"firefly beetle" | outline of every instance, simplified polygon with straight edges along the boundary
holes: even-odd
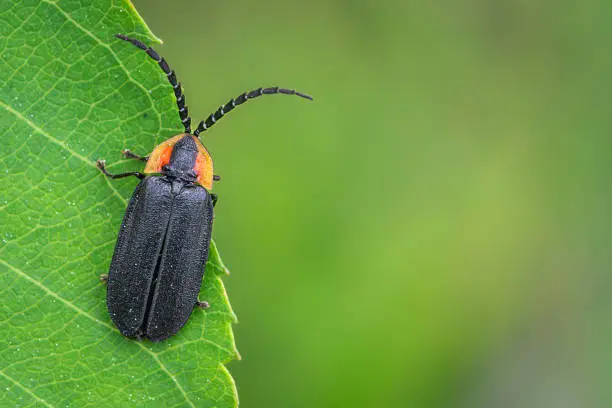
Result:
[[[243,93],[220,107],[191,132],[191,122],[180,83],[166,61],[156,51],[137,40],[118,33],[115,37],[130,43],[147,53],[165,73],[173,89],[184,132],[169,139],[154,148],[150,155],[143,157],[126,150],[123,156],[147,162],[144,171],[112,174],[107,171],[104,160],[97,160],[97,166],[103,174],[112,179],[134,176],[141,180],[130,199],[121,226],[108,274],[100,277],[107,282],[107,306],[111,319],[124,336],[139,339],[146,338],[155,342],[164,340],[178,332],[187,322],[195,305],[206,309],[208,303],[197,300],[208,256],[213,220],[213,208],[218,198],[211,192],[213,181],[220,180],[213,172],[213,162],[210,155],[199,139],[199,134],[208,129],[235,107],[261,95],[274,94],[296,95],[311,100],[310,96],[296,91],[277,87],[261,88]]]

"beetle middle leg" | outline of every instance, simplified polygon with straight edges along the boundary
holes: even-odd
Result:
[[[114,174],[109,173],[106,169],[106,165],[105,160],[97,160],[96,164],[103,174],[112,179],[117,179],[132,176],[139,177],[137,178],[142,179],[146,176],[142,173],[138,172],[128,172],[124,173]]]
[[[218,195],[213,193],[209,194],[211,195],[212,203],[213,203],[213,207],[215,207],[218,200]]]
[[[122,151],[122,154],[124,158],[133,159],[135,159],[140,161],[147,162],[149,158],[149,156],[141,156],[134,153],[130,150],[128,149],[126,149]]]
[[[201,309],[208,309],[210,307],[209,303],[205,301],[200,301],[199,298],[196,302],[195,306]]]
[[[101,274],[99,278],[101,282],[106,283],[108,282],[109,276],[108,274]]]

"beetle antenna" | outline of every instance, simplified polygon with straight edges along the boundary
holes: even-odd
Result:
[[[185,129],[185,133],[191,133],[191,119],[189,116],[188,109],[185,103],[185,98],[182,92],[181,84],[177,80],[175,73],[169,66],[165,59],[159,56],[157,52],[140,41],[121,34],[116,34],[115,37],[122,40],[129,42],[135,46],[145,51],[150,57],[156,61],[167,77],[174,90],[174,95],[175,95],[181,121]]]
[[[276,94],[295,95],[310,100],[314,99],[309,95],[292,90],[276,87],[271,87],[269,88],[258,88],[258,89],[243,93],[234,99],[232,99],[227,103],[219,107],[217,111],[213,113],[204,121],[200,122],[193,134],[197,137],[201,132],[205,131],[211,127],[226,114],[237,106],[242,104],[251,99],[264,95]]]

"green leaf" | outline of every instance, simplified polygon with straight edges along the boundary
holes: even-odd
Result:
[[[97,278],[108,269],[125,206],[138,179],[109,180],[97,170],[94,160],[105,157],[111,171],[136,170],[143,164],[122,159],[120,153],[125,147],[141,154],[149,153],[155,144],[182,131],[171,87],[156,63],[140,50],[112,36],[118,32],[152,43],[158,42],[128,1],[34,0],[0,0],[0,138],[0,183],[3,192],[0,202],[0,370],[0,406],[54,406],[71,407],[100,406],[231,407],[238,405],[235,385],[224,364],[238,357],[230,326],[235,320],[220,277],[227,272],[213,243],[200,298],[212,304],[208,311],[196,310],[179,334],[162,343],[139,342],[123,338],[111,322],[105,304],[105,286]]]

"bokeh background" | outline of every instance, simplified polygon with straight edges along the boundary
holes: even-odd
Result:
[[[287,96],[266,97],[240,108],[204,136],[223,180],[215,188],[220,197],[214,233],[225,262],[234,273],[224,280],[240,322],[234,329],[243,360],[228,366],[236,379],[242,407],[612,407],[612,274],[612,79],[610,2],[598,1],[471,0],[422,2],[322,1],[211,2],[135,0],[135,6],[164,44],[158,48],[180,75],[193,116],[202,119],[232,96],[259,86],[282,85],[313,94],[314,103]]]

